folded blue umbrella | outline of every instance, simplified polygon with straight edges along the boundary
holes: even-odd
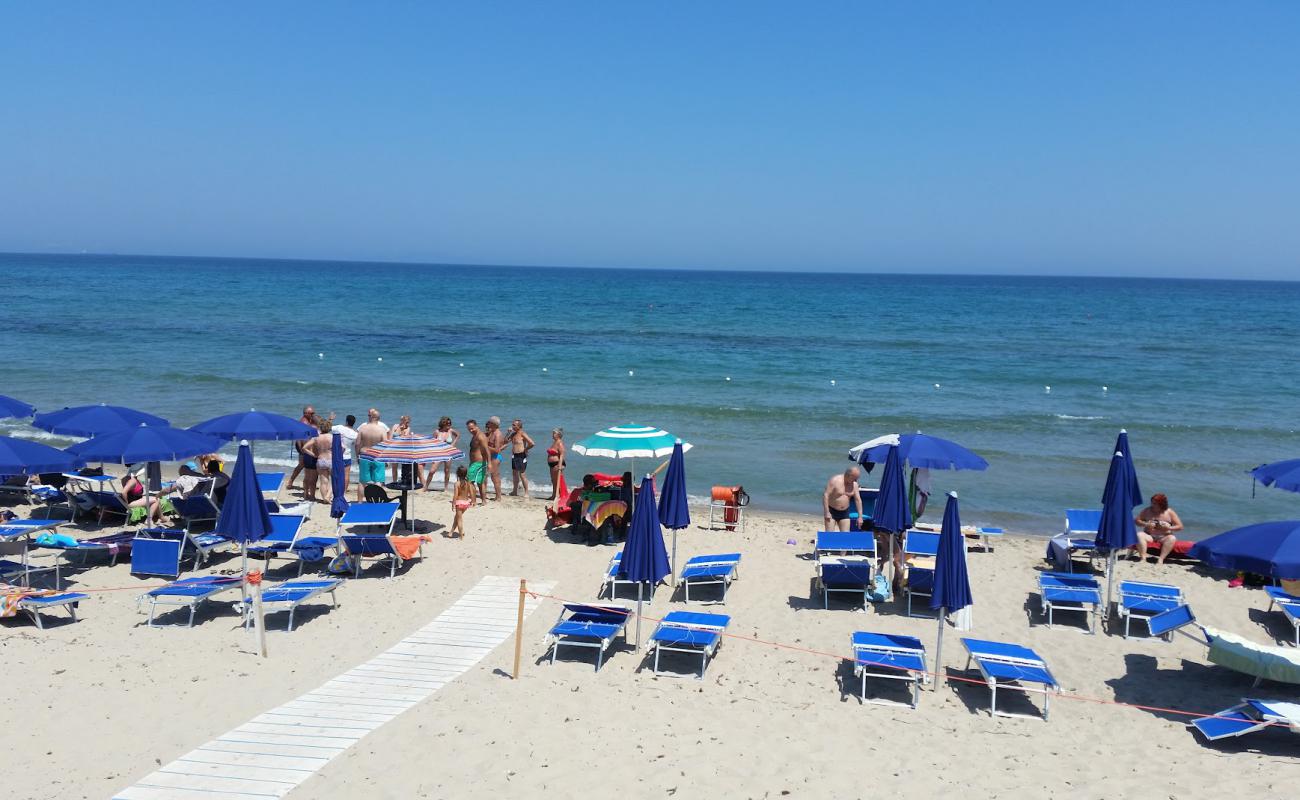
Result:
[[[1290,492],[1300,492],[1300,458],[1261,465],[1250,471],[1254,479],[1266,487],[1270,486]]]
[[[1213,567],[1244,571],[1279,579],[1300,580],[1300,519],[1255,524],[1231,530],[1198,542],[1189,550],[1189,555]]]
[[[35,410],[33,406],[6,395],[0,395],[0,418],[8,417],[21,418],[32,416]]]
[[[71,446],[65,451],[89,461],[128,464],[151,462],[175,461],[206,453],[214,453],[221,447],[221,441],[209,436],[167,426],[140,425],[126,430],[99,435],[92,439]]]
[[[912,520],[898,445],[891,445],[885,459],[885,465],[872,518],[873,525],[878,530],[894,532],[906,531],[912,525]]]
[[[160,417],[126,407],[103,404],[68,408],[36,414],[32,423],[34,427],[54,433],[68,436],[87,437],[134,428],[141,425],[166,426],[168,421]]]
[[[1095,542],[1097,550],[1104,552],[1127,549],[1137,544],[1136,529],[1132,509],[1142,502],[1141,496],[1133,493],[1138,487],[1131,460],[1126,459],[1122,450],[1116,450],[1112,458],[1102,499],[1103,507]]]
[[[344,465],[344,455],[341,434],[337,433],[332,434],[331,451],[331,490],[333,498],[331,505],[331,518],[339,519],[348,511],[349,503],[346,498],[346,483],[347,469]]]
[[[298,420],[281,415],[251,410],[250,411],[227,415],[207,420],[190,427],[189,430],[227,440],[289,441],[306,439],[317,435],[316,429]]]
[[[0,437],[0,475],[30,475],[42,473],[56,473],[69,471],[85,465],[85,459],[61,450],[37,442],[11,437]]]
[[[272,531],[272,523],[258,483],[250,446],[245,442],[240,445],[237,460],[226,491],[226,496],[213,532],[225,536],[235,542],[244,543],[259,541],[267,537]]]
[[[638,583],[638,601],[636,645],[639,649],[642,594],[645,583],[655,585],[671,572],[657,512],[652,479],[648,475],[643,480],[634,508],[621,561],[621,570],[629,581]]]

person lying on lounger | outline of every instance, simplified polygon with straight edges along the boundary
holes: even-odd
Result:
[[[1140,560],[1145,560],[1149,545],[1155,543],[1160,545],[1160,551],[1156,563],[1162,564],[1177,543],[1177,532],[1183,530],[1183,525],[1177,513],[1169,507],[1167,495],[1158,493],[1151,497],[1149,506],[1143,509],[1134,520],[1137,525],[1138,550],[1135,556]]]

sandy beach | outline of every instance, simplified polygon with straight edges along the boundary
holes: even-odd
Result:
[[[1206,747],[1171,713],[1115,706],[1111,701],[1204,712],[1227,708],[1244,695],[1289,698],[1287,686],[1251,690],[1249,678],[1206,663],[1203,648],[1179,636],[1172,643],[1087,634],[1068,621],[1049,629],[1039,615],[1034,571],[1042,567],[1042,540],[1009,536],[990,553],[973,549],[968,557],[976,605],[973,631],[946,635],[943,668],[964,675],[960,635],[1016,642],[1038,650],[1063,686],[1049,720],[990,718],[985,686],[959,683],[923,693],[918,710],[861,704],[848,665],[840,660],[855,629],[920,636],[933,656],[935,621],[905,616],[900,602],[857,611],[842,601],[826,611],[812,594],[810,555],[817,519],[755,513],[743,533],[689,529],[679,536],[679,557],[739,550],[744,562],[725,605],[693,602],[691,608],[729,613],[732,633],[787,647],[729,637],[700,681],[688,674],[696,662],[681,656],[664,664],[682,674],[654,677],[643,654],[616,647],[598,674],[585,653],[548,664],[542,640],[561,605],[548,598],[526,623],[521,678],[510,680],[513,647],[509,639],[476,666],[336,758],[287,795],[300,798],[525,796],[616,791],[626,796],[859,796],[885,791],[932,792],[978,785],[979,796],[1201,797],[1225,791],[1274,796],[1300,778],[1300,738],[1279,731]],[[545,532],[542,501],[508,498],[471,513],[465,542],[441,537],[451,512],[441,492],[418,497],[415,517],[434,529],[423,560],[410,563],[393,580],[378,566],[339,590],[339,608],[304,606],[294,632],[283,632],[283,614],[270,617],[269,658],[260,659],[229,603],[210,603],[194,627],[147,628],[136,597],[160,581],[133,579],[126,563],[68,573],[71,587],[93,591],[77,622],[38,630],[24,619],[5,620],[0,645],[10,682],[10,760],[31,767],[6,772],[10,798],[106,798],[197,746],[365,661],[431,620],[486,574],[553,582],[555,598],[594,601],[613,548],[580,545],[565,531]],[[1176,582],[1203,622],[1266,642],[1287,635],[1259,590],[1236,589],[1187,567],[1122,564],[1121,575]],[[686,605],[663,586],[645,610],[650,618]],[[1020,695],[1004,692],[1007,711],[1034,711]],[[308,523],[324,533],[333,527],[322,505]],[[207,572],[238,567],[238,556],[221,555]],[[281,563],[270,579],[293,576],[297,567]]]

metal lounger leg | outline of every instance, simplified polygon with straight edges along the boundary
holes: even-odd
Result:
[[[707,650],[701,650],[702,661],[700,671],[698,678],[699,680],[703,680],[704,673],[707,666],[708,655],[707,654]]]
[[[996,703],[997,681],[998,680],[994,679],[990,682],[991,694],[991,716],[996,717]]]
[[[288,632],[292,632],[294,623],[294,615],[297,605],[296,603],[291,603],[288,613],[288,623],[286,631]]]
[[[655,646],[655,652],[654,665],[652,669],[653,674],[657,675],[659,671],[659,664],[660,648],[657,643]]]

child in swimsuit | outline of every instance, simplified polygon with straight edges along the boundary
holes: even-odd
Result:
[[[474,490],[473,485],[468,479],[468,468],[464,465],[459,465],[456,471],[457,481],[452,501],[454,512],[454,517],[452,525],[449,531],[449,536],[453,538],[458,537],[463,539],[465,535],[463,519],[464,512],[474,505]]]

